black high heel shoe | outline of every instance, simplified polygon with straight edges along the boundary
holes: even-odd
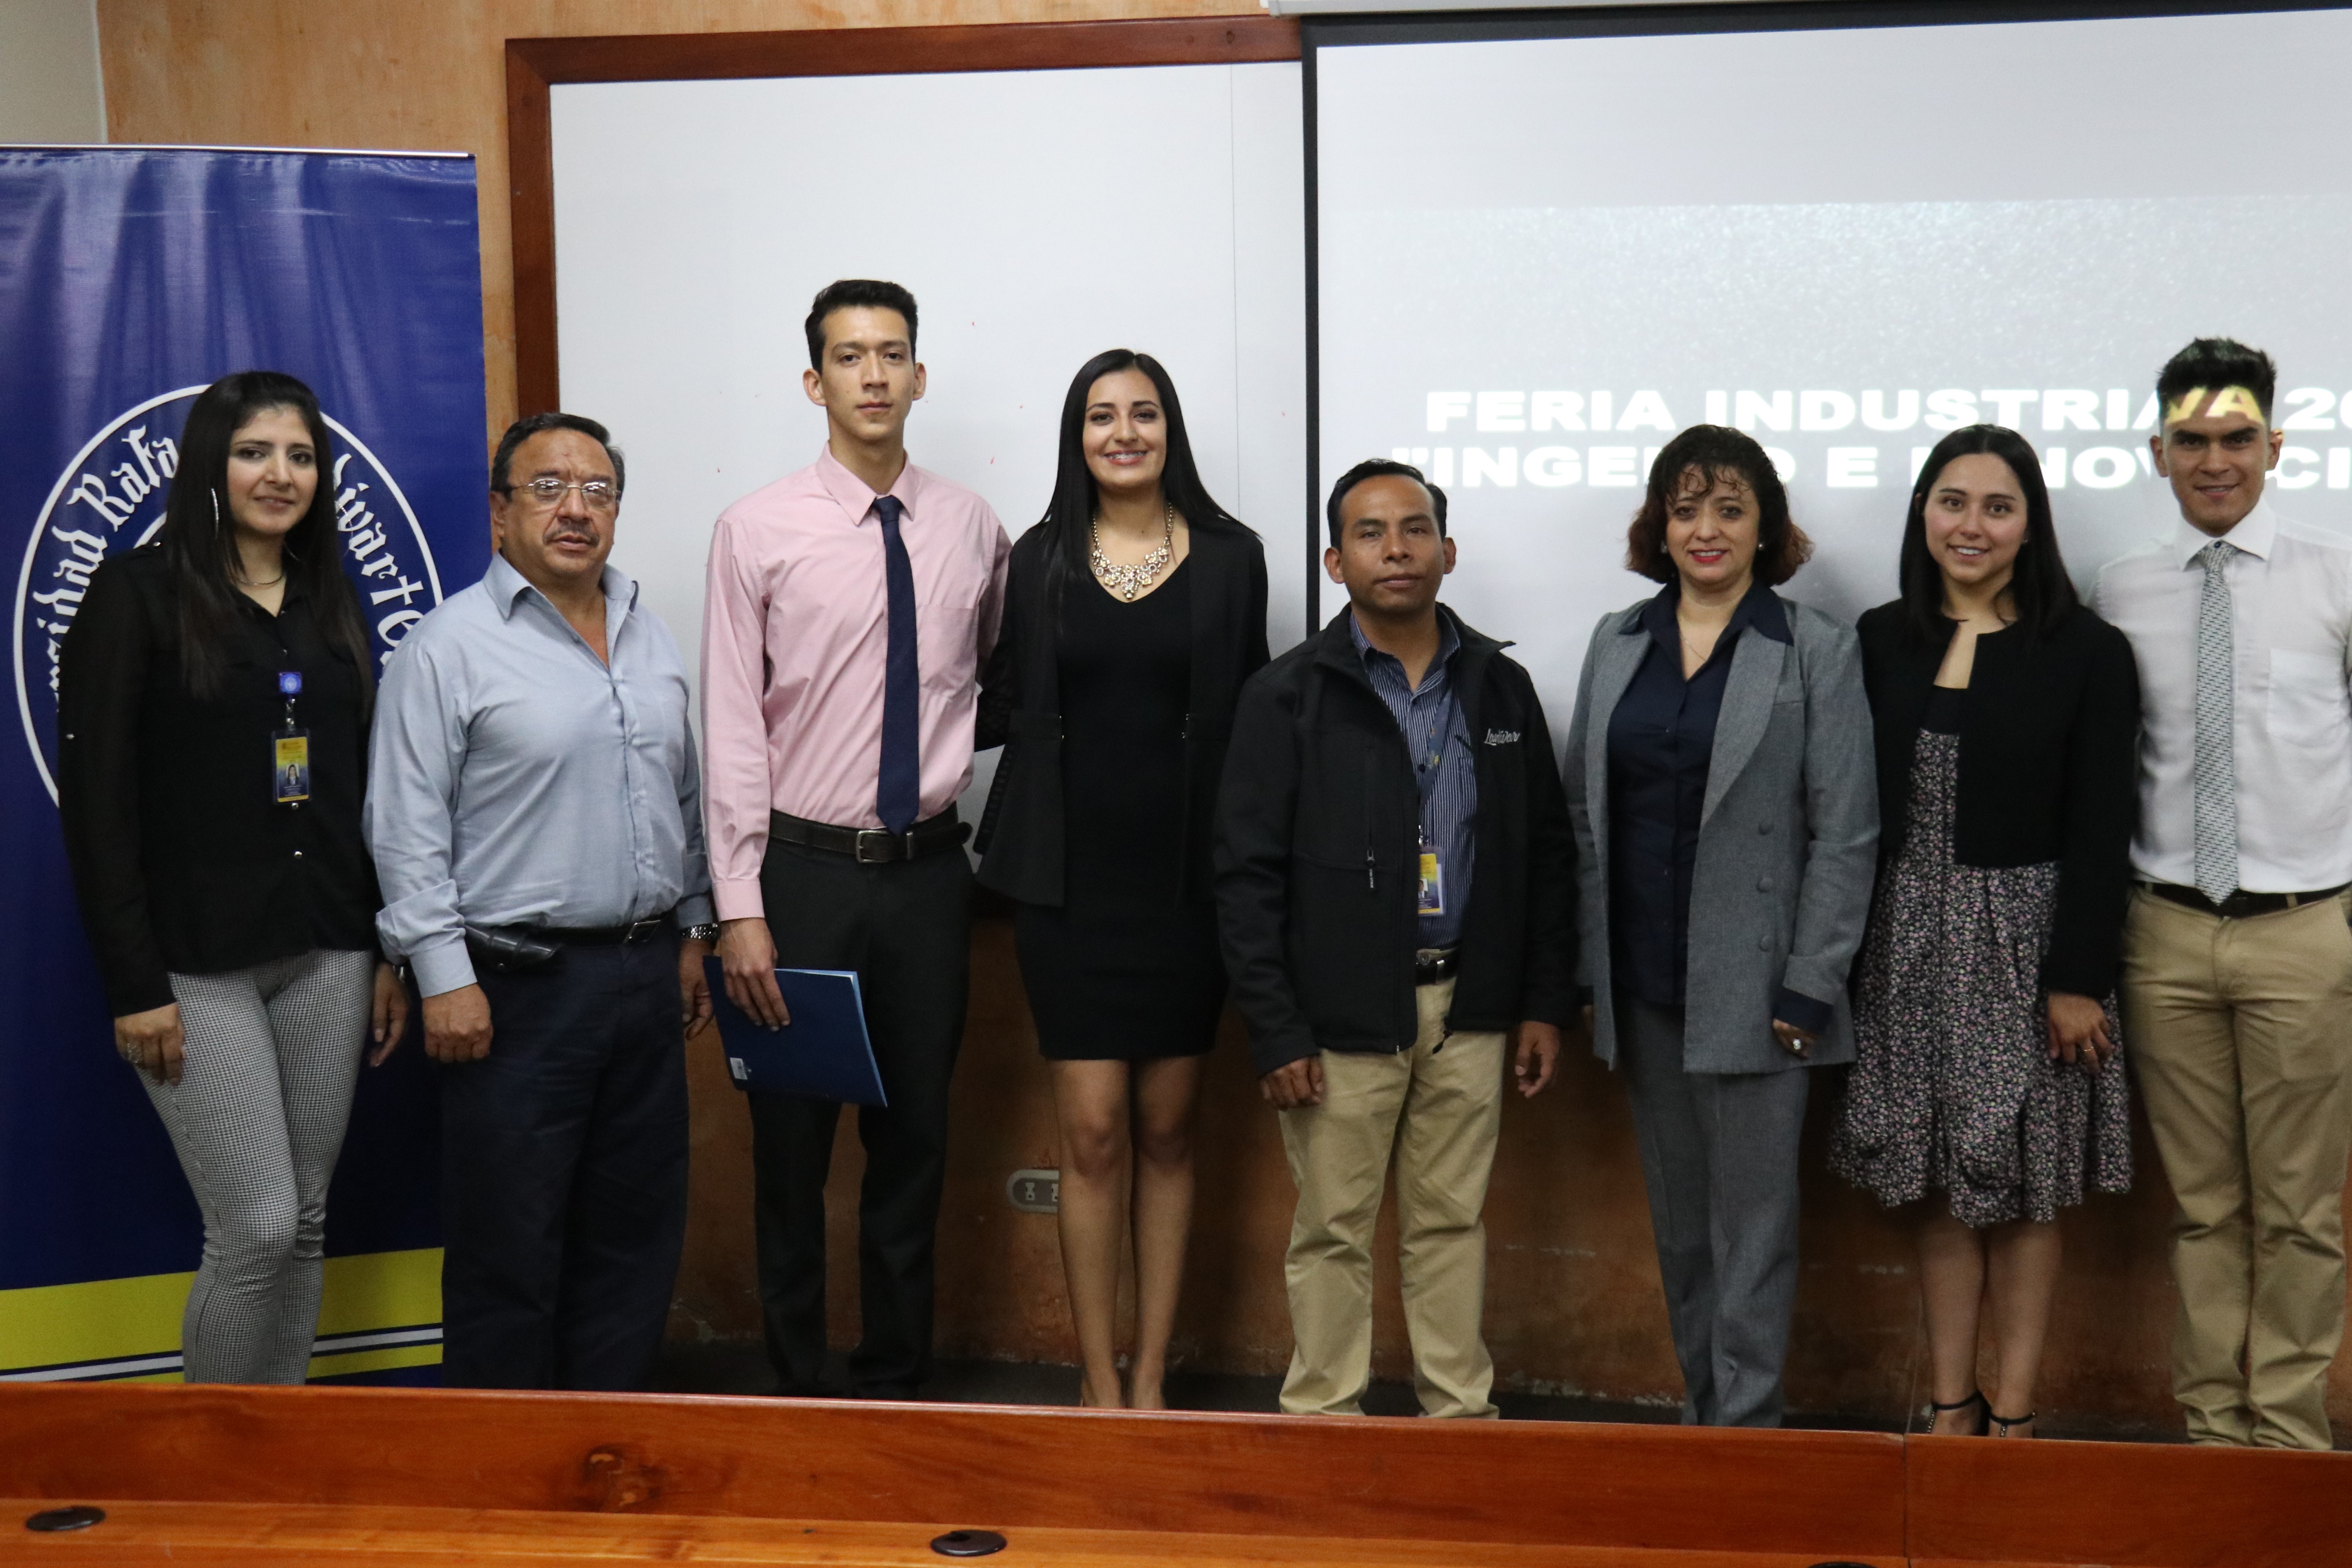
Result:
[[[1973,1434],[1959,1434],[1980,1436],[1986,1435],[1990,1424],[1998,1419],[1992,1415],[1989,1404],[1980,1391],[1976,1391],[1961,1401],[1948,1404],[1930,1403],[1930,1411],[1938,1414],[1964,1410],[1974,1406],[1980,1411],[1980,1423]]]

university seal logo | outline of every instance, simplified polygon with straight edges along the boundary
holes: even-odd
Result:
[[[186,416],[203,385],[164,393],[121,413],[99,431],[58,476],[29,533],[16,585],[15,604],[16,693],[26,740],[53,801],[56,796],[58,654],[94,573],[108,557],[146,542],[161,526]],[[442,595],[436,570],[422,528],[395,480],[358,437],[330,416],[326,421],[335,443],[332,479],[338,535],[380,663]]]

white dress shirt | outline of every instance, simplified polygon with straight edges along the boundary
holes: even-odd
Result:
[[[2258,892],[2311,891],[2352,881],[2352,539],[2281,520],[2265,498],[2223,538],[2238,549],[2226,566],[2233,609],[2233,723],[2240,889]],[[2194,755],[2198,621],[2205,573],[2193,558],[2214,538],[2183,520],[2171,536],[2147,543],[2108,564],[2098,576],[2094,607],[2128,637],[2137,656],[2143,696],[2139,811],[2132,863],[2140,878],[2194,886]]]

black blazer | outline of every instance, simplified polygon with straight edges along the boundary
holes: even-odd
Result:
[[[321,635],[322,616],[292,583],[277,617],[238,595],[221,693],[202,700],[188,693],[179,653],[176,591],[160,544],[110,558],[94,575],[61,650],[58,712],[60,819],[81,912],[114,1016],[161,1007],[175,1000],[167,974],[229,972],[316,949],[373,951],[378,884],[360,831],[373,690],[368,671]],[[290,668],[304,676],[296,717],[310,735],[310,800],[298,808],[274,803],[270,735],[284,721],[278,673]]]
[[[1049,560],[1043,528],[1031,528],[1015,542],[1009,560],[1004,624],[984,675],[977,726],[976,747],[1004,746],[978,834],[979,883],[1019,901],[1059,907],[1065,897],[1065,826],[1058,671],[1058,616],[1048,593]],[[1183,823],[1181,900],[1209,898],[1215,798],[1241,686],[1269,659],[1265,631],[1267,583],[1262,546],[1255,535],[1233,527],[1190,530],[1192,664],[1184,736],[1187,805]]]
[[[1955,852],[1960,864],[1989,868],[2058,862],[2061,873],[2052,942],[2041,972],[2043,988],[2104,998],[2116,986],[2120,936],[2131,879],[2129,853],[2137,819],[2140,700],[2136,662],[2126,637],[2086,607],[2078,605],[2055,629],[2042,634],[2018,626],[1979,638],[1962,708]],[[1931,688],[1953,631],[1925,643],[1910,630],[1907,605],[1900,600],[1867,611],[1858,623],[1866,688],[1874,717],[1882,819],[1882,865],[1899,852],[1907,823],[1913,755]]]

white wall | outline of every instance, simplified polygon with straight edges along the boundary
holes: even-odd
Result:
[[[94,0],[0,0],[0,143],[92,144],[107,140]]]
[[[1276,647],[1294,642],[1303,623],[1304,387],[1303,177],[1297,66],[1265,65],[558,86],[552,94],[562,405],[608,423],[629,458],[629,484],[615,554],[692,657],[700,634],[704,560],[715,515],[735,499],[814,460],[824,437],[824,414],[804,398],[803,321],[814,292],[836,277],[887,277],[916,292],[929,390],[908,426],[912,461],[976,489],[1017,536],[1043,510],[1055,470],[1057,416],[1069,378],[1096,352],[1121,345],[1157,355],[1176,383],[1206,484],[1266,540]]]

